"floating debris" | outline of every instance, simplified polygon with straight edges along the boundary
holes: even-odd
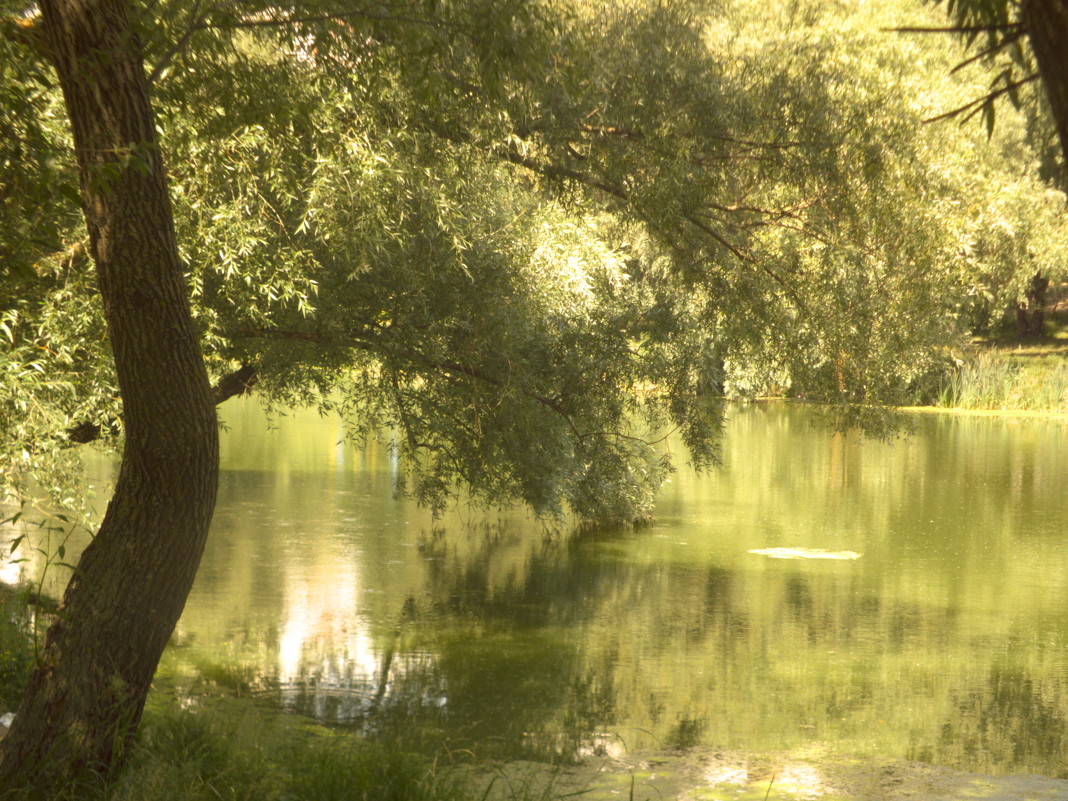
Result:
[[[855,560],[860,558],[861,554],[853,551],[830,551],[822,549],[796,548],[780,548],[750,549],[748,553],[766,556],[771,558],[784,559],[818,559],[841,560]]]

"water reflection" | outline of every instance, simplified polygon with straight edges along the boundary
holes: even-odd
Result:
[[[166,679],[193,694],[218,683],[305,714],[419,747],[466,750],[481,756],[567,760],[678,745],[778,751],[818,746],[847,754],[907,757],[979,771],[1062,774],[1068,745],[1068,549],[1061,522],[1067,515],[1068,429],[1056,422],[921,417],[915,437],[889,444],[829,435],[796,407],[735,409],[727,429],[723,468],[711,476],[675,473],[652,528],[571,536],[546,529],[517,511],[482,516],[466,507],[439,521],[392,494],[398,467],[384,446],[358,452],[340,444],[340,427],[311,415],[293,417],[267,433],[257,408],[231,406],[219,505],[203,566],[164,667]],[[804,553],[861,554],[856,559],[774,559],[768,549],[806,549]]]

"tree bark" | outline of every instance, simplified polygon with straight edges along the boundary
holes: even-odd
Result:
[[[1029,39],[1050,104],[1065,160],[1065,172],[1062,176],[1063,185],[1068,188],[1068,59],[1065,54],[1065,49],[1068,44],[1068,0],[1025,0],[1021,5],[1020,19]]]
[[[47,46],[62,87],[76,147],[83,205],[123,401],[126,441],[115,491],[96,537],[83,554],[65,595],[9,734],[0,743],[0,791],[30,785],[42,799],[58,786],[119,766],[137,726],[157,663],[181,612],[198,567],[214,505],[218,473],[218,435],[212,393],[189,308],[140,48],[123,0],[41,0]]]
[[[255,365],[246,365],[220,378],[213,388],[214,404],[219,405],[233,397],[251,393],[258,380],[258,371]],[[117,433],[119,423],[118,419],[111,419],[102,425],[86,421],[66,430],[68,441],[77,444],[87,444],[98,439],[106,430],[112,434]]]

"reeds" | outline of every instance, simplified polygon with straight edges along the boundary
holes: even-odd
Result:
[[[1068,363],[1057,357],[1016,357],[992,351],[982,351],[960,365],[943,380],[937,403],[939,407],[978,410],[1068,412]]]

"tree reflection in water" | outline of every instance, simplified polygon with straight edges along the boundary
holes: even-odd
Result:
[[[519,512],[479,516],[466,508],[439,521],[392,495],[396,472],[385,450],[339,451],[337,425],[299,416],[268,432],[253,407],[229,422],[219,509],[203,567],[167,659],[166,672],[184,687],[229,683],[293,711],[429,750],[445,747],[498,758],[573,760],[592,755],[691,745],[779,752],[819,745],[840,753],[916,759],[978,771],[1061,774],[1066,755],[1068,624],[1068,549],[1060,522],[1068,518],[1068,429],[1043,422],[923,417],[913,438],[889,444],[833,436],[812,426],[804,408],[736,408],[727,427],[723,468],[703,478],[681,470],[669,484],[654,525],[645,529],[553,534]],[[863,554],[851,560],[775,559],[748,551],[786,548]]]

